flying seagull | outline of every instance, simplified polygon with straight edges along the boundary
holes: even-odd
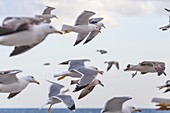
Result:
[[[74,60],[70,60],[64,61],[58,64],[61,65],[69,65],[68,68],[68,70],[59,74],[55,74],[54,77],[58,77],[58,81],[59,80],[63,79],[68,76],[76,78],[79,78],[83,75],[76,71],[80,70],[85,67],[85,62],[89,62],[91,60],[87,59],[76,59]]]
[[[22,71],[17,69],[15,70],[10,70],[0,71],[0,93],[10,93],[8,97],[7,97],[8,99],[12,98],[18,94],[24,89],[26,88],[29,83],[34,83],[38,84],[40,83],[36,80],[35,79],[33,76],[27,76],[19,78],[17,78],[16,74],[21,73]]]
[[[89,35],[90,36],[93,32],[94,31],[101,32],[99,27],[97,25],[89,23],[89,18],[94,15],[95,15],[95,12],[84,10],[77,18],[74,26],[70,26],[70,25],[63,24],[61,32],[62,31],[64,31],[64,33],[74,32],[78,33],[78,35],[75,44],[74,42],[74,46],[75,46],[81,42],[85,38]]]
[[[67,89],[62,91],[62,88],[64,88],[64,86],[58,83],[57,83],[47,80],[49,82],[53,85],[50,86],[50,90],[48,96],[49,98],[46,104],[45,105],[51,104],[50,105],[48,109],[48,113],[52,112],[51,111],[51,109],[52,105],[63,102],[68,108],[70,111],[71,109],[71,111],[76,109],[75,106],[75,105],[74,101],[70,95],[69,95],[64,94],[70,90]],[[42,108],[44,106],[43,104]]]
[[[166,93],[170,91],[170,80],[167,80],[165,84],[165,85],[158,86],[157,88],[159,88],[159,90],[166,88],[167,89],[163,92]]]
[[[108,52],[106,50],[100,49],[95,51],[100,52],[100,54],[106,54]]]
[[[3,25],[0,29],[5,29],[0,31],[0,45],[9,46],[15,46],[14,50],[13,51],[10,55],[11,56],[18,55],[27,51],[34,47],[40,43],[46,38],[48,34],[57,33],[62,34],[62,32],[57,30],[52,26],[46,23],[40,22],[38,21],[37,23],[37,19],[28,17],[16,17],[10,18],[6,17],[9,18],[4,20],[6,21],[3,21]],[[5,30],[6,29],[8,30]]]
[[[123,107],[124,102],[128,101],[129,100],[133,98],[130,97],[114,97],[105,102],[105,104],[103,108],[100,113],[131,113],[135,111],[137,111],[141,112],[141,109],[138,109],[132,106],[129,106],[123,109],[122,107]]]
[[[102,27],[105,28],[104,24],[99,21],[103,20],[103,18],[91,18],[90,20],[89,18],[89,23],[92,24],[96,24],[94,25],[99,26],[97,27],[101,30]],[[92,31],[90,34],[90,36],[89,34],[86,40],[83,44],[85,44],[89,42],[97,35],[98,35],[99,32],[97,31]]]
[[[158,75],[159,76],[163,74],[166,75],[165,71],[164,73],[165,69],[165,63],[164,62],[156,61],[144,61],[136,65],[128,64],[125,70],[124,68],[124,71],[136,71],[136,73],[132,74],[132,79],[137,73],[138,70],[139,72],[140,70],[141,74],[152,73],[157,73]]]
[[[104,61],[106,62],[103,62],[108,64],[107,69],[108,72],[114,63],[114,65],[115,65],[118,70],[119,70],[119,63],[116,61]]]
[[[46,6],[46,8],[43,12],[42,15],[35,15],[36,18],[39,18],[43,20],[43,21],[47,23],[51,23],[51,20],[49,19],[55,18],[59,19],[58,18],[56,15],[52,14],[51,15],[51,11],[55,9],[54,7]]]

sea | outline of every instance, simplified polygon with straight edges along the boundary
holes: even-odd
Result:
[[[0,113],[48,113],[48,110],[46,108],[42,109],[34,108],[0,108]],[[52,110],[51,108],[51,113],[100,113],[101,109],[99,108],[95,109],[97,108],[80,108],[75,110],[75,112],[69,111],[68,109],[64,109],[63,107],[63,109],[59,109],[53,108]],[[164,110],[148,109],[141,109],[143,110],[139,113],[170,113],[170,110]],[[132,112],[135,113],[137,112]]]

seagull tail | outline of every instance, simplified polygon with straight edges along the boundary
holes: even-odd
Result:
[[[61,31],[65,31],[63,32],[68,33],[72,31],[73,30],[73,26],[63,24]]]

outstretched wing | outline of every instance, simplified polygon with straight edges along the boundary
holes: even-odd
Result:
[[[84,10],[77,18],[75,23],[75,27],[77,25],[85,25],[89,24],[89,18],[93,15],[95,15],[95,13],[91,11],[88,11]]]
[[[103,110],[102,108],[101,113],[106,112],[112,112],[121,111],[122,109],[122,107],[123,103],[127,101],[128,100],[133,99],[130,97],[114,97],[110,99],[105,103]]]
[[[43,11],[42,15],[45,14],[51,14],[51,11],[55,9],[54,7],[46,6],[47,8]]]

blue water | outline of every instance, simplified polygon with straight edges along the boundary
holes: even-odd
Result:
[[[20,109],[16,108],[0,108],[0,113],[47,113],[47,109],[42,109],[40,110],[37,108],[38,109],[34,108],[18,108]],[[102,109],[97,108],[99,109],[93,108],[88,108],[76,109],[76,111],[74,112],[72,112],[67,109],[57,109],[53,108],[51,111],[51,113],[100,113],[100,110]],[[142,109],[142,112],[139,113],[170,113],[170,110],[163,110],[147,109]]]

